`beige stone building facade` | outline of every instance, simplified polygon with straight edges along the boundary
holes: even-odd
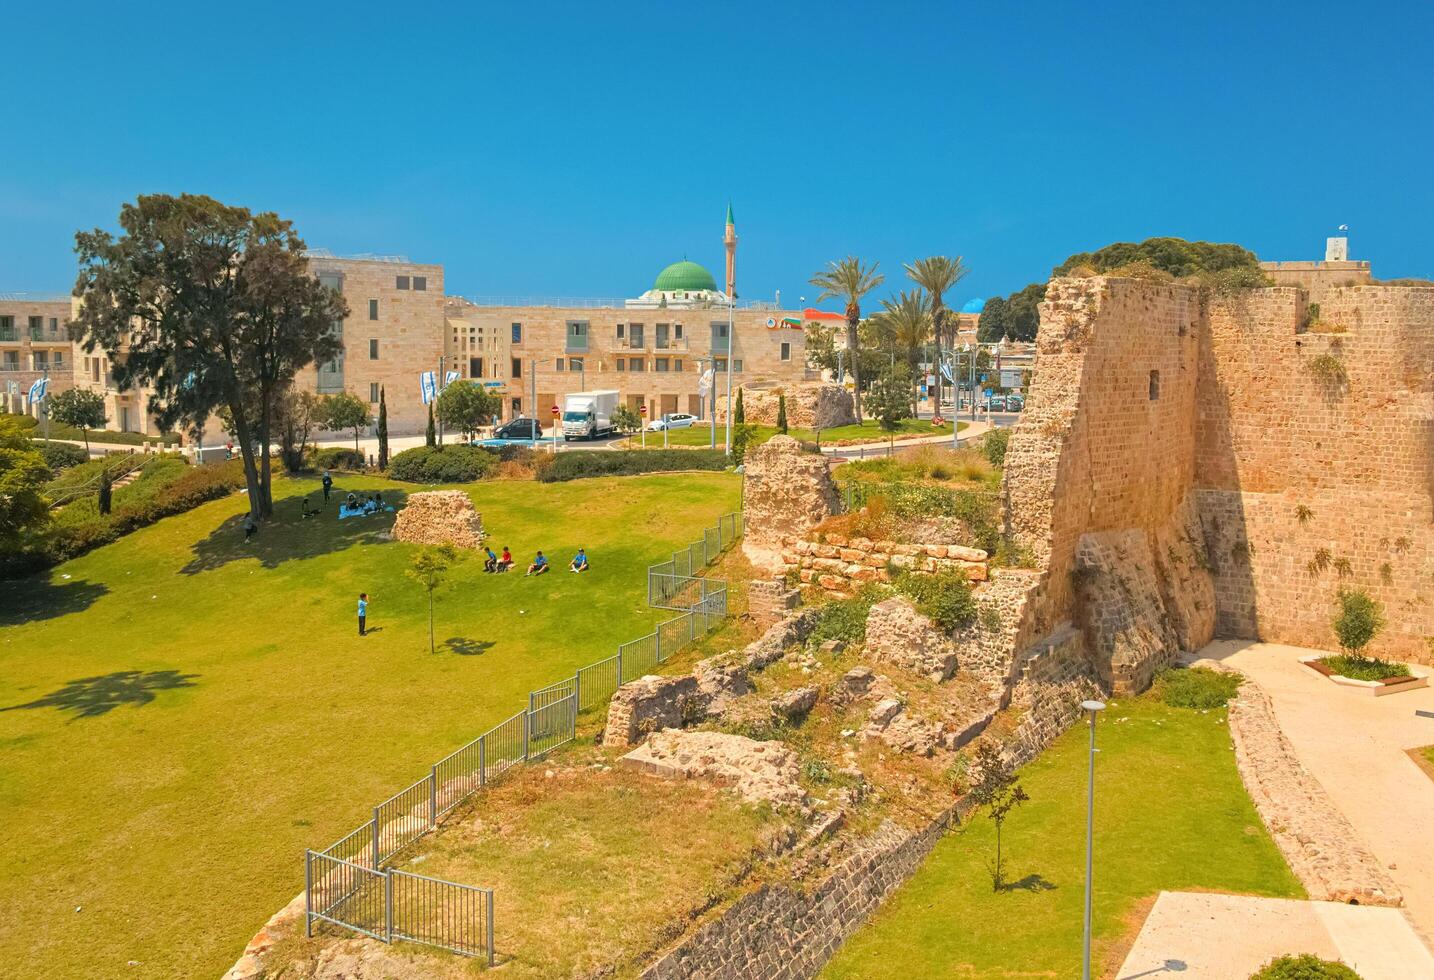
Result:
[[[1368,260],[1349,260],[1348,255],[1348,240],[1344,237],[1327,238],[1326,255],[1324,261],[1275,261],[1261,262],[1260,267],[1275,285],[1299,287],[1307,291],[1311,303],[1321,303],[1331,289],[1339,287],[1370,284],[1373,280],[1371,264]]]
[[[72,303],[67,297],[20,293],[0,293],[0,407],[7,411],[35,414],[36,408],[29,404],[27,394],[34,380],[47,375],[50,379],[49,391],[52,396],[72,386],[73,346],[68,331]]]

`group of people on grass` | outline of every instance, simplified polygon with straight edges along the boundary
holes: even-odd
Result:
[[[484,573],[500,573],[508,571],[514,563],[510,549],[505,545],[500,556],[495,554],[490,547],[485,547]],[[527,568],[526,575],[539,575],[547,572],[551,567],[549,561],[540,549],[536,554],[534,561]],[[589,571],[589,563],[584,548],[580,547],[569,565],[569,571],[577,573]]]

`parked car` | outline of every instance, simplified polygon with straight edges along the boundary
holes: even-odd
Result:
[[[999,395],[992,395],[989,400],[989,410],[995,412],[1003,412],[1007,410],[1007,401],[1005,396]]]
[[[1007,410],[1011,412],[1019,412],[1023,410],[1024,404],[1024,399],[1022,395],[1015,394],[1007,395],[1006,402]]]
[[[539,439],[543,437],[542,429],[537,420],[530,418],[519,418],[511,421],[498,428],[493,434],[492,439],[526,440]]]
[[[649,422],[646,428],[650,431],[661,431],[665,429],[674,429],[692,427],[698,420],[696,416],[683,413],[671,413]]]

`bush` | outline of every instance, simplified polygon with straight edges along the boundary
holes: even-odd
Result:
[[[930,575],[903,572],[895,582],[896,589],[913,600],[919,610],[947,632],[952,632],[975,621],[977,609],[964,572],[960,570],[952,570]]]
[[[63,442],[52,442],[47,445],[41,442],[37,442],[36,447],[42,454],[47,465],[53,471],[58,471],[87,462],[89,458],[88,454],[83,447]]]
[[[1360,975],[1351,968],[1340,962],[1324,960],[1311,954],[1302,954],[1297,956],[1286,955],[1272,960],[1251,976],[1249,980],[1361,980]]]
[[[38,425],[38,419],[27,414],[19,414],[3,413],[7,419],[12,420],[17,425],[18,429],[22,431],[30,429],[35,429]]]
[[[499,456],[482,448],[464,445],[447,445],[443,446],[420,446],[401,452],[391,459],[388,473],[391,478],[409,482],[430,484],[471,482],[490,476],[497,470]]]
[[[311,454],[311,465],[317,470],[330,469],[353,471],[361,471],[366,469],[367,462],[365,457],[362,453],[349,448],[339,447],[332,447],[313,450]]]
[[[1378,681],[1388,678],[1409,676],[1411,672],[1406,664],[1386,661],[1379,658],[1356,655],[1337,655],[1324,658],[1321,663],[1335,673],[1355,680],[1370,681]]]
[[[1003,467],[1011,432],[1010,428],[995,428],[988,431],[982,440],[981,449],[982,453],[991,465],[995,467]]]
[[[721,450],[670,450],[585,451],[565,452],[553,457],[551,463],[538,471],[538,479],[544,482],[559,482],[593,477],[690,470],[722,471],[728,467],[728,459]]]
[[[1175,707],[1206,710],[1225,706],[1230,698],[1234,696],[1243,679],[1240,675],[1217,671],[1202,667],[1173,668],[1162,671],[1156,678],[1155,690],[1165,704]]]
[[[1340,609],[1331,624],[1343,651],[1353,657],[1358,658],[1365,646],[1378,634],[1385,624],[1381,605],[1361,589],[1340,588],[1337,598]]]
[[[863,643],[866,637],[866,623],[871,606],[889,595],[890,590],[881,586],[868,585],[851,598],[830,601],[820,608],[817,622],[809,638],[810,643],[817,645],[828,640],[839,640],[850,645]]]

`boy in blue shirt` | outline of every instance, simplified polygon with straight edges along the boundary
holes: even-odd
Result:
[[[588,561],[584,548],[580,547],[576,555],[570,564],[570,571],[580,573],[588,570]]]
[[[368,598],[366,593],[361,593],[358,602],[358,633],[361,637],[366,635],[366,617],[368,602]]]
[[[538,551],[534,561],[527,570],[526,575],[539,575],[544,573],[549,569],[548,561],[541,551]]]

